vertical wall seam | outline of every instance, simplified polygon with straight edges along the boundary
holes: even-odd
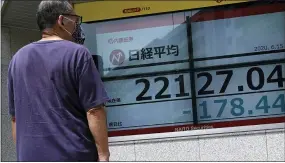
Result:
[[[283,152],[284,156],[284,160],[282,161],[285,161],[285,123],[284,125],[284,129],[283,133],[284,139],[283,138],[284,142],[283,141],[284,144],[284,148]]]
[[[265,135],[266,149],[266,161],[269,161],[268,146],[267,135],[267,130],[265,130]]]
[[[200,147],[201,149],[200,142],[200,137],[198,135],[198,157],[199,155],[198,159],[200,159],[197,161],[203,161],[201,160],[201,156]]]
[[[9,53],[10,60],[11,60],[13,56],[12,51],[12,33],[11,28],[7,28],[10,30],[8,30],[9,34],[9,52],[10,54]]]
[[[136,142],[134,142],[134,150],[135,162],[137,161],[136,150]]]

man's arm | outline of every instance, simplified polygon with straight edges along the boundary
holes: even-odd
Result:
[[[12,134],[13,142],[16,143],[16,122],[15,115],[14,98],[14,94],[13,83],[12,72],[12,68],[14,64],[13,63],[13,58],[9,64],[8,71],[8,78],[7,85],[8,91],[7,89],[8,93],[8,104],[9,114],[11,115],[12,119]]]
[[[12,136],[14,144],[16,144],[16,122],[15,117],[12,117]]]
[[[105,108],[103,105],[100,106],[92,109],[87,112],[87,117],[90,130],[93,136],[94,137],[98,152],[99,157],[99,161],[109,161],[109,156],[110,156],[108,144],[108,137],[107,126],[106,121],[107,123]]]
[[[88,122],[90,130],[94,138],[97,148],[99,157],[99,161],[109,161],[108,137],[106,115],[104,108],[104,104],[109,100],[99,73],[92,58],[87,49],[81,49],[82,53],[81,57],[85,57],[80,59],[77,68],[77,76],[76,76],[78,83],[78,88],[79,98],[84,110],[86,111],[87,117]]]

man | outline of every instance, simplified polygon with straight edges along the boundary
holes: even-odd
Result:
[[[15,54],[10,63],[8,73],[9,111],[12,116],[12,123],[13,137],[16,144],[18,162],[19,161],[108,161],[109,157],[108,140],[106,122],[106,115],[104,109],[104,104],[108,98],[97,70],[91,56],[86,48],[81,45],[84,41],[84,35],[80,28],[81,18],[75,14],[71,5],[68,1],[42,1],[38,7],[37,16],[37,23],[42,33],[42,39],[38,41],[25,46]]]

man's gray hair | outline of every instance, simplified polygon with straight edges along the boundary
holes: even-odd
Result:
[[[52,0],[46,1],[48,0],[43,0],[39,5],[37,11],[36,17],[37,19],[37,23],[40,30],[42,31],[47,28],[51,28],[55,25],[57,20],[58,20],[59,15],[64,14],[71,14],[73,10],[73,8],[70,2],[66,0]]]

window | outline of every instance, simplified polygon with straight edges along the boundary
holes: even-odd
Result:
[[[237,5],[231,5],[181,12],[92,23],[82,24],[87,37],[85,44],[94,55],[94,60],[101,74],[106,88],[111,99],[107,104],[109,137],[175,132],[216,128],[221,128],[285,122],[285,8],[285,3],[281,2],[268,3],[264,2],[251,2]]]

